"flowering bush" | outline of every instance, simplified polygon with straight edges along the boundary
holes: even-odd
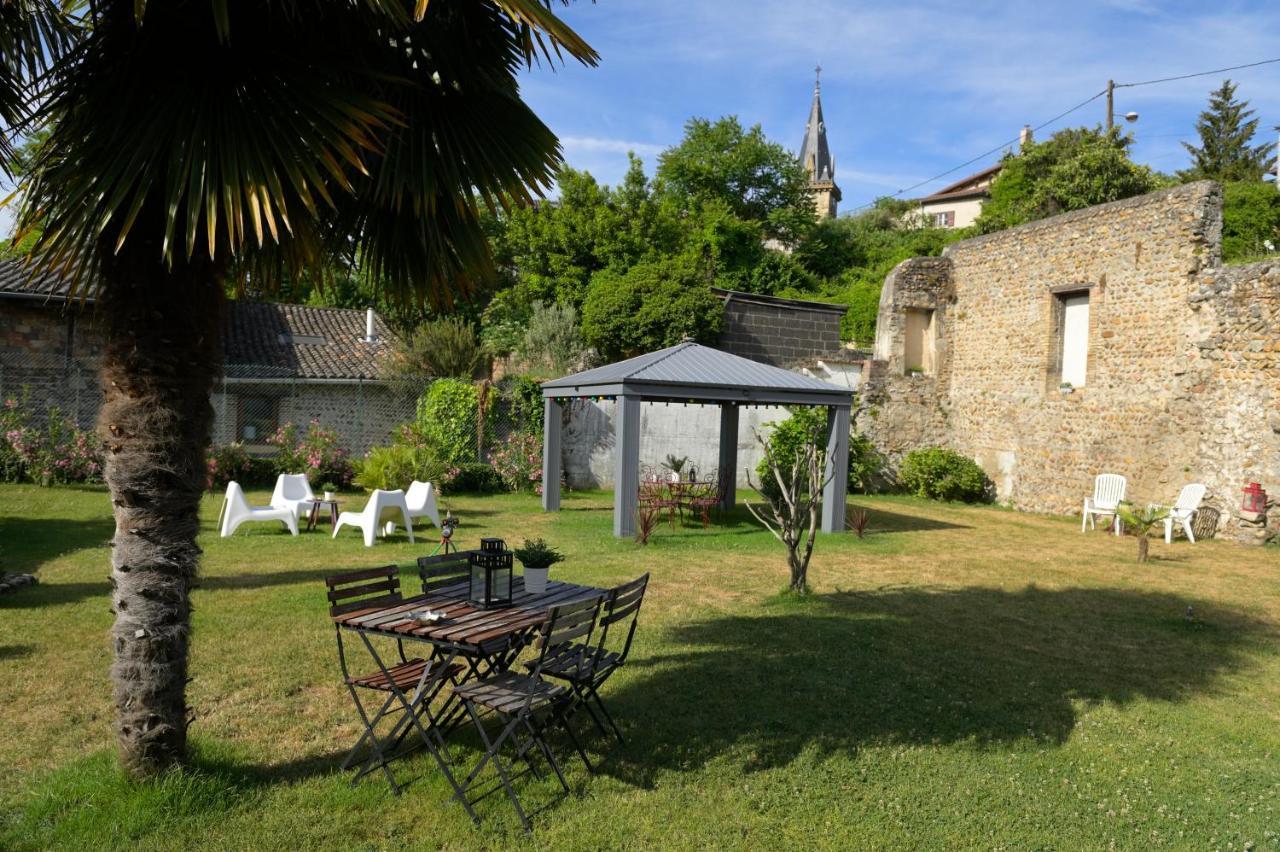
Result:
[[[503,445],[490,454],[490,463],[506,487],[513,491],[532,491],[541,494],[542,488],[543,450],[541,436],[525,433],[513,436]]]
[[[330,481],[343,490],[351,485],[355,472],[346,450],[339,445],[339,434],[334,430],[321,426],[317,420],[312,420],[304,434],[299,438],[297,427],[289,422],[278,429],[274,435],[267,439],[268,444],[278,447],[279,451],[275,458],[277,473],[305,473],[311,482]]]
[[[248,479],[252,469],[252,461],[242,443],[234,442],[223,446],[209,448],[206,455],[207,481],[206,488],[211,491],[224,487],[232,480],[243,482]]]
[[[55,407],[47,411],[47,423],[44,429],[31,425],[24,398],[20,400],[13,398],[6,399],[0,413],[0,480],[11,482],[29,480],[43,485],[101,481],[103,465],[100,442],[92,433],[82,430]]]
[[[396,431],[390,445],[371,448],[361,464],[356,484],[368,490],[405,488],[410,481],[417,480],[440,483],[444,476],[445,463],[440,461],[430,442],[417,426],[411,423],[401,425]]]

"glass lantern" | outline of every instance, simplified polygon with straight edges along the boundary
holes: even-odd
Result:
[[[1267,494],[1258,482],[1253,482],[1243,489],[1243,496],[1241,505],[1242,511],[1260,514],[1266,513],[1267,501]]]
[[[497,538],[482,538],[480,550],[469,552],[470,578],[468,599],[471,604],[482,609],[509,607],[512,602],[513,554],[505,548],[504,540]]]

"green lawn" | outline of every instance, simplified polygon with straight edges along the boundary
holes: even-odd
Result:
[[[506,800],[492,796],[479,807],[484,826],[474,829],[426,755],[398,767],[411,784],[399,799],[375,776],[352,789],[335,765],[360,730],[339,679],[320,578],[339,569],[411,561],[430,547],[400,539],[365,550],[354,531],[333,542],[324,532],[292,537],[259,524],[224,542],[213,532],[219,499],[206,499],[202,587],[196,592],[192,669],[194,769],[142,788],[125,783],[113,765],[109,683],[108,502],[101,490],[0,486],[0,569],[38,572],[40,585],[0,597],[0,848],[326,848],[539,846],[556,848],[859,847],[1280,848],[1280,549],[1241,549],[1221,542],[1152,544],[1153,562],[1137,565],[1133,540],[1079,532],[1077,521],[890,497],[853,499],[873,514],[868,537],[822,537],[810,568],[815,594],[802,601],[780,594],[787,574],[781,547],[742,516],[709,530],[661,528],[648,548],[611,539],[608,494],[570,494],[560,515],[542,515],[533,497],[457,498],[464,547],[483,535],[544,536],[571,555],[551,576],[604,586],[651,570],[653,578],[630,665],[605,693],[630,740],[621,748],[595,739],[599,776],[567,759],[574,795],[557,800],[554,781],[521,781],[525,803],[542,808],[527,839]],[[468,766],[479,754],[465,739],[457,752]]]

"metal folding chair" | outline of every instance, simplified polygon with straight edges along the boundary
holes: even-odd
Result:
[[[598,642],[592,647],[589,639],[561,648],[560,652],[543,661],[539,671],[542,676],[567,682],[577,699],[566,714],[569,719],[579,706],[586,710],[601,733],[607,735],[610,729],[620,743],[624,741],[620,730],[600,697],[599,688],[627,661],[650,575],[646,573],[637,579],[616,587],[606,594],[598,624]],[[619,643],[618,637],[624,630],[626,638]],[[595,772],[588,762],[587,770]]]
[[[566,649],[578,643],[588,647],[600,610],[600,597],[553,607],[539,630],[536,656],[528,675],[507,671],[455,688],[454,692],[461,698],[485,746],[485,754],[462,784],[468,795],[482,785],[477,780],[482,770],[491,762],[526,831],[531,831],[531,824],[511,783],[525,772],[514,774],[501,753],[505,744],[513,743],[517,758],[527,761],[530,773],[538,774],[530,755],[535,746],[550,765],[566,794],[570,789],[546,739],[547,728],[557,723],[564,727],[585,762],[586,756],[581,744],[568,721],[566,711],[573,698],[571,689],[542,680],[541,670],[547,660],[564,654]],[[502,727],[492,738],[484,727],[482,709],[502,720]],[[470,806],[498,790],[494,787],[467,801]]]
[[[358,634],[379,668],[375,672],[354,676],[348,666],[343,629],[335,624],[339,660],[344,681],[365,729],[342,763],[341,768],[347,769],[364,746],[368,743],[368,754],[351,784],[380,767],[397,796],[401,790],[389,767],[390,761],[406,752],[393,753],[409,729],[416,728],[426,746],[438,759],[452,783],[453,779],[444,764],[448,753],[436,722],[439,715],[430,714],[430,703],[446,684],[455,684],[464,667],[436,659],[406,658],[402,639],[396,642],[397,662],[386,665],[365,634]],[[361,610],[385,607],[402,601],[398,569],[393,565],[325,577],[331,617]],[[381,739],[376,732],[379,722],[395,718],[392,730]],[[385,696],[375,712],[369,712],[376,702],[366,703],[361,694]],[[426,717],[428,727],[424,728],[421,717]]]

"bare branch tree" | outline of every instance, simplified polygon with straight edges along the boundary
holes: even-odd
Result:
[[[822,493],[832,474],[826,472],[825,455],[819,448],[816,436],[810,436],[790,460],[779,459],[770,440],[753,429],[754,437],[762,449],[777,488],[766,488],[764,483],[754,483],[748,470],[748,483],[767,500],[766,505],[760,508],[748,501],[747,508],[787,549],[791,591],[802,593],[807,592],[807,569],[815,542]],[[782,466],[789,461],[789,467]]]

